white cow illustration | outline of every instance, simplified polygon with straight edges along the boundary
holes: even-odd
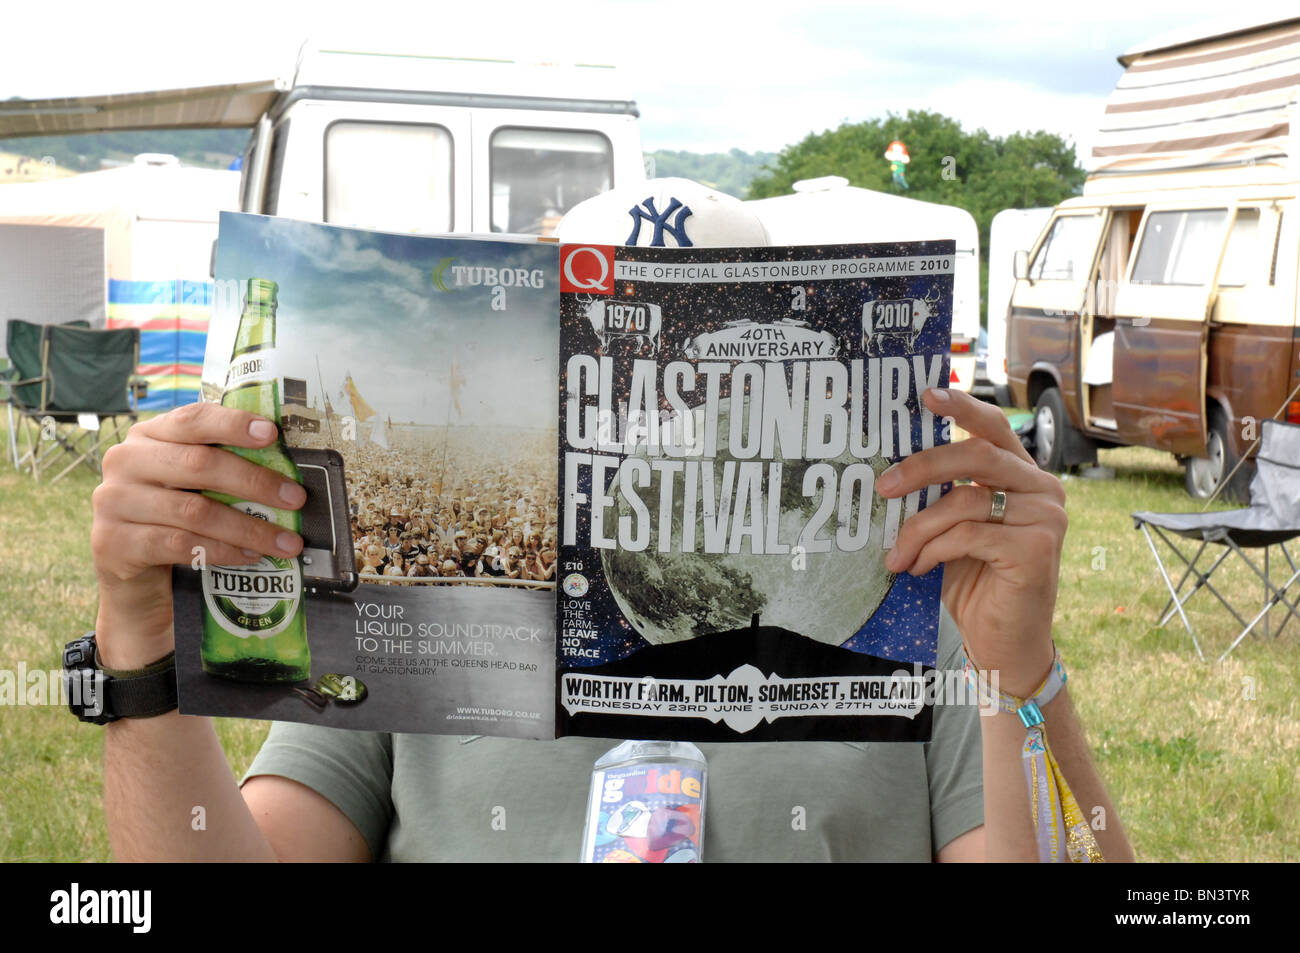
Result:
[[[635,346],[632,352],[641,357],[654,357],[660,349],[662,317],[660,306],[635,302],[611,301],[584,295],[578,299],[598,339],[601,351],[605,352],[612,341],[621,340]]]
[[[874,345],[875,355],[880,356],[883,340],[893,338],[903,343],[908,350],[913,349],[927,319],[937,314],[939,301],[938,291],[933,291],[923,299],[911,298],[881,299],[865,302],[862,311],[862,346],[864,353],[870,356]]]

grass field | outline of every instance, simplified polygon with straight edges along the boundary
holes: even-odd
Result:
[[[98,599],[90,553],[91,493],[99,479],[86,468],[79,468],[54,485],[36,484],[26,475],[16,471],[7,457],[0,464],[0,670],[58,670],[64,643],[94,627]],[[77,723],[64,708],[45,706],[0,707],[0,763],[4,777],[0,792],[0,861],[102,861],[111,860],[101,802],[102,730]],[[270,723],[219,718],[218,731],[234,771],[242,773],[260,746]],[[0,439],[7,451],[7,421],[0,417]]]
[[[1166,596],[1145,541],[1128,517],[1135,510],[1188,510],[1194,505],[1183,493],[1181,472],[1169,456],[1139,449],[1102,451],[1102,462],[1117,470],[1114,481],[1067,480],[1070,531],[1066,540],[1055,631],[1096,758],[1142,859],[1152,861],[1300,860],[1300,700],[1300,625],[1293,624],[1281,637],[1248,638],[1224,664],[1201,663],[1178,620],[1162,631],[1153,625]],[[62,643],[93,626],[96,596],[89,551],[90,494],[97,480],[84,469],[52,487],[36,484],[3,461],[0,477],[0,670],[58,669]],[[100,800],[101,732],[48,705],[0,708],[0,760],[6,777],[0,793],[0,860],[104,861],[110,858]],[[1208,656],[1215,659],[1231,640],[1230,618],[1203,592],[1188,607]],[[267,723],[224,720],[217,726],[236,775],[249,763],[266,732]],[[1230,590],[1254,598],[1260,587],[1240,571],[1227,578]]]

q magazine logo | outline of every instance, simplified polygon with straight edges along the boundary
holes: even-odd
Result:
[[[612,295],[614,290],[613,274],[615,253],[614,246],[602,245],[576,245],[563,247],[561,255],[561,293],[584,293],[596,295]]]
[[[74,881],[68,890],[56,890],[51,895],[50,923],[58,925],[96,925],[115,924],[130,925],[133,933],[149,933],[151,928],[151,889],[121,890],[101,890],[83,889]]]

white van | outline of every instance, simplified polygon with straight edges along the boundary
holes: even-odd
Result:
[[[401,232],[501,232],[547,235],[564,212],[584,199],[615,186],[645,179],[636,107],[614,68],[530,63],[345,48],[319,43],[306,43],[289,77],[223,86],[47,100],[8,101],[0,112],[0,138],[154,128],[254,128],[242,163],[241,208],[245,211]]]
[[[998,212],[991,221],[988,255],[987,321],[988,345],[986,373],[993,386],[995,399],[1000,406],[1011,406],[1007,372],[1007,327],[1008,311],[1016,281],[1014,274],[1015,253],[1033,246],[1053,211],[1051,207],[1009,209]]]

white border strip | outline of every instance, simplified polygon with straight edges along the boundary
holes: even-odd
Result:
[[[616,281],[646,281],[671,284],[699,282],[733,283],[796,280],[848,280],[926,275],[950,275],[954,273],[954,255],[936,254],[929,256],[894,257],[869,257],[796,261],[671,263],[616,260],[613,274]]]

